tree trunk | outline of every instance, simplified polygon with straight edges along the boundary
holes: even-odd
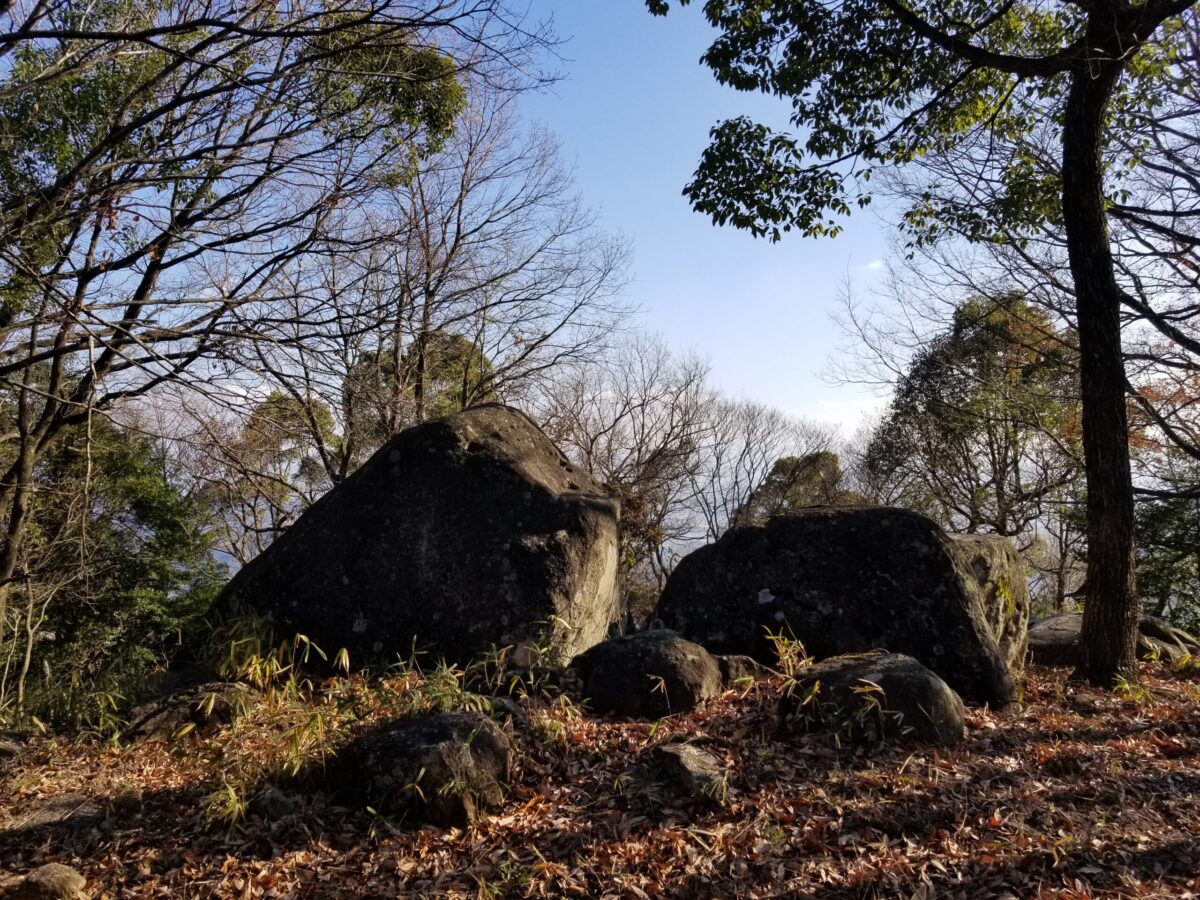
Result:
[[[413,393],[416,422],[423,422],[425,418],[425,404],[427,361],[427,333],[424,329],[417,335],[416,346],[416,366],[415,379],[413,387]]]
[[[23,546],[33,489],[32,482],[36,453],[36,436],[30,429],[29,394],[28,384],[30,379],[27,373],[18,401],[19,448],[17,457],[0,487],[0,496],[9,500],[8,518],[0,544],[0,640],[4,635],[4,624],[7,618],[8,601],[12,591],[17,565]],[[18,634],[14,625],[14,640]]]
[[[1062,526],[1057,536],[1058,544],[1058,559],[1056,577],[1057,582],[1055,592],[1054,611],[1058,613],[1065,612],[1066,606],[1067,552],[1068,552],[1065,527]]]
[[[431,307],[433,300],[431,292],[426,288],[423,298],[420,327],[416,339],[416,370],[413,391],[416,422],[425,422],[426,414],[429,362],[428,358],[431,323]]]
[[[1087,485],[1088,587],[1085,603],[1077,677],[1107,688],[1121,678],[1136,678],[1135,640],[1138,616],[1133,563],[1133,496],[1130,470],[1125,377],[1121,348],[1120,308],[1122,295],[1115,276],[1104,202],[1102,144],[1106,109],[1122,70],[1121,53],[1107,50],[1117,44],[1115,39],[1089,41],[1094,57],[1073,72],[1063,130],[1063,214],[1070,265],[1075,287],[1080,353],[1080,384],[1082,396],[1082,434]],[[1089,36],[1103,27],[1095,16]]]

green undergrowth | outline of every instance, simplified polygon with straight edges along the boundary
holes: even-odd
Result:
[[[496,708],[496,698],[507,697],[519,702],[528,698],[529,739],[552,743],[565,742],[566,723],[580,714],[572,701],[552,688],[547,672],[536,665],[544,656],[542,647],[525,648],[535,665],[526,669],[512,666],[513,647],[496,648],[465,667],[426,658],[415,652],[380,673],[354,671],[349,656],[343,649],[330,660],[324,651],[303,634],[276,643],[260,624],[242,622],[227,634],[219,670],[223,679],[246,682],[262,692],[260,701],[202,745],[219,773],[205,799],[206,817],[211,825],[230,825],[245,817],[256,794],[270,786],[292,783],[321,767],[325,760],[374,722],[437,712],[470,711],[507,718],[505,710]]]

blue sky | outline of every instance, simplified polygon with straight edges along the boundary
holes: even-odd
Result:
[[[642,0],[528,0],[534,18],[553,18],[556,32],[565,41],[559,68],[565,78],[545,93],[526,100],[526,112],[560,136],[567,161],[574,163],[579,193],[599,214],[603,226],[628,238],[634,247],[633,280],[626,295],[643,310],[644,327],[662,334],[675,349],[694,349],[711,361],[715,383],[732,394],[762,400],[794,414],[841,425],[848,437],[863,412],[880,401],[856,387],[828,385],[819,377],[841,334],[832,319],[839,287],[849,276],[862,287],[877,277],[888,252],[886,226],[870,212],[856,215],[838,238],[808,239],[792,236],[775,245],[729,228],[717,229],[705,216],[692,212],[681,194],[707,142],[708,129],[720,119],[745,114],[769,123],[784,124],[788,110],[775,99],[723,89],[698,61],[713,35],[696,6],[673,10],[667,18],[651,17]]]

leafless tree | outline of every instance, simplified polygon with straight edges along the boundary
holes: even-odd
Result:
[[[34,492],[33,468],[66,429],[124,401],[186,378],[209,379],[231,346],[271,324],[282,274],[309,254],[344,249],[329,225],[404,178],[416,162],[437,149],[454,127],[467,79],[516,87],[514,72],[529,82],[534,53],[547,43],[544,32],[529,29],[495,0],[301,3],[285,6],[183,0],[157,5],[30,0],[5,6],[0,44],[0,385],[4,393],[0,501],[7,510],[0,545],[0,626],[15,583]]]
[[[714,403],[708,412],[709,427],[696,466],[691,475],[692,504],[706,539],[714,541],[735,523],[738,512],[746,507],[767,479],[778,460],[787,457],[802,457],[831,450],[836,444],[836,429],[793,418],[771,407],[751,401],[722,398]]]
[[[711,431],[710,415],[716,399],[707,383],[708,364],[694,355],[674,356],[660,337],[635,333],[601,363],[572,368],[548,382],[535,406],[535,414],[551,438],[575,461],[622,501],[622,574],[629,583],[634,572],[646,575],[647,587],[656,596],[670,570],[675,550],[694,537],[695,525],[691,509],[692,482]]]
[[[599,362],[567,368],[546,382],[532,401],[533,415],[568,456],[602,483],[622,504],[622,574],[628,606],[635,617],[643,617],[653,606],[677,559],[701,542],[718,538],[768,477],[777,459],[830,449],[834,431],[804,423],[763,405],[724,398],[710,385],[708,363],[692,354],[674,355],[661,337],[633,332]]]
[[[336,223],[337,245],[280,270],[272,298],[223,353],[233,370],[212,381],[202,398],[185,401],[196,412],[196,441],[209,452],[209,465],[200,468],[237,511],[233,521],[237,556],[253,555],[310,502],[345,477],[390,436],[418,421],[490,400],[520,401],[556,368],[594,359],[626,309],[619,299],[627,263],[627,246],[597,230],[592,214],[579,202],[554,142],[544,131],[523,129],[510,94],[477,83],[457,129],[442,149],[416,164],[405,182],[393,185]]]

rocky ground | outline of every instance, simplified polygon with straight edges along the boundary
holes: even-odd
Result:
[[[353,897],[999,897],[1196,896],[1200,890],[1200,682],[1147,665],[1143,687],[1107,694],[1066,682],[1067,669],[1032,669],[1019,703],[1004,714],[968,710],[966,740],[951,750],[904,742],[854,747],[827,733],[781,738],[775,713],[781,679],[728,691],[693,713],[646,724],[592,717],[557,696],[524,697],[503,716],[518,748],[514,778],[502,807],[471,828],[413,828],[369,812],[336,806],[317,792],[255,787],[239,798],[229,774],[277,770],[282,742],[309,759],[335,744],[345,716],[313,717],[298,731],[295,707],[283,718],[271,702],[211,734],[197,728],[174,741],[121,746],[97,740],[35,739],[0,767],[0,890],[46,863],[65,863],[85,875],[90,897],[348,898]],[[673,775],[657,745],[682,742],[705,751],[724,769],[714,789],[699,792]],[[357,720],[383,714],[381,707],[354,711]],[[357,701],[343,688],[335,701],[343,708]],[[414,687],[410,679],[390,689],[399,696]]]

